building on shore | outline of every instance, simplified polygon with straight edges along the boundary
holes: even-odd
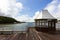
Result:
[[[55,31],[56,29],[56,27],[57,19],[52,16],[48,11],[49,10],[42,10],[39,16],[41,17],[36,18],[35,21],[35,25],[37,30],[45,30],[48,31],[46,30],[52,31],[50,30]]]

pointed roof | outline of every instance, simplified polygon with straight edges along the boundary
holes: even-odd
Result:
[[[49,10],[42,10],[37,19],[56,19],[47,11]]]

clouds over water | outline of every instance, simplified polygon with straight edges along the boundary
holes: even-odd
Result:
[[[34,21],[34,20],[39,14],[40,15],[41,12],[39,10],[35,12],[35,16],[34,14],[31,18],[29,14],[28,16],[28,13],[24,15],[20,15],[22,14],[20,12],[24,9],[25,9],[24,5],[22,4],[24,3],[18,2],[15,0],[0,0],[0,16],[3,16],[12,17],[18,20],[19,21],[24,21],[29,22],[27,21],[31,22]],[[47,4],[47,7],[46,5],[44,9],[46,9],[55,17],[59,19],[60,19],[60,0],[52,0],[51,2]],[[19,15],[19,16],[18,17],[18,15]],[[39,16],[39,17],[40,17],[41,16]]]
[[[55,17],[59,19],[60,19],[60,0],[53,0],[52,2],[48,4],[45,8],[46,9]]]
[[[16,2],[16,0],[0,0],[0,15],[3,16],[13,17],[17,16],[17,15],[23,8],[23,4],[19,2]]]

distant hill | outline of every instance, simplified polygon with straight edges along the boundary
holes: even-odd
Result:
[[[0,16],[0,24],[9,23],[21,23],[13,18],[2,16]]]

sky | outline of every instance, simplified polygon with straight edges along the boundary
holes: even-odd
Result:
[[[0,0],[0,16],[5,16],[14,18],[19,21],[28,22],[33,22],[34,20],[35,19],[36,19],[39,14],[40,16],[40,11],[45,9],[49,11],[51,15],[53,15],[55,18],[60,19],[60,14],[59,16],[60,12],[60,0]]]

